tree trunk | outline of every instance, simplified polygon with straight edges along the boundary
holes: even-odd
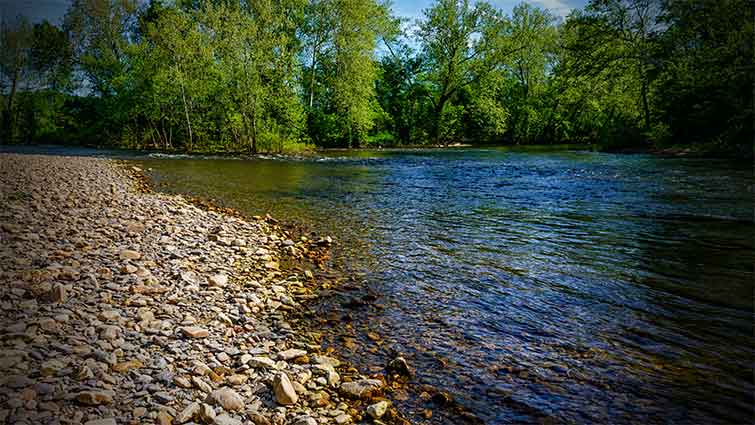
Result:
[[[643,103],[644,125],[646,130],[650,128],[650,115],[648,97],[648,85],[646,80],[643,75],[641,89],[642,105]]]
[[[18,67],[14,73],[13,78],[11,84],[11,89],[10,93],[8,97],[7,112],[5,116],[5,128],[7,132],[7,141],[12,143],[14,130],[13,125],[14,105],[14,101],[17,89],[17,85],[19,76],[19,72]]]
[[[184,87],[182,82],[181,86],[181,90],[182,98],[184,109],[186,122],[187,122],[189,142],[188,150],[191,150],[193,145],[193,136],[191,123],[188,110]]]
[[[442,116],[445,105],[447,101],[446,96],[441,96],[438,101],[435,108],[435,121],[433,131],[433,135],[436,146],[441,146],[441,132]]]
[[[252,126],[251,133],[251,149],[253,154],[257,154],[257,146],[256,111],[256,102],[253,102],[252,105],[251,128]]]
[[[311,71],[310,88],[309,105],[310,109],[313,108],[315,84],[315,77],[316,61],[317,53],[316,49],[313,49],[313,53]]]

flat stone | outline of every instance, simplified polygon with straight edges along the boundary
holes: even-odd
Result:
[[[301,416],[303,417],[298,417],[294,419],[293,425],[318,425],[317,421],[313,418],[309,416]]]
[[[137,251],[125,249],[125,250],[120,251],[119,256],[120,260],[137,260],[141,258],[141,253],[137,252]]]
[[[182,333],[186,336],[190,338],[205,338],[209,336],[209,331],[203,328],[194,326],[186,327],[181,328]]]
[[[94,406],[104,404],[110,404],[114,401],[112,397],[109,393],[94,391],[84,391],[79,393],[76,397],[77,400],[83,404]]]
[[[173,421],[173,416],[172,416],[165,410],[160,410],[157,414],[157,421],[159,425],[172,425]]]
[[[227,286],[228,282],[228,277],[224,274],[215,274],[217,275],[213,275],[208,278],[208,282],[209,286],[219,287],[223,287]]]
[[[314,355],[313,354],[312,359],[315,364],[323,365],[327,365],[332,367],[336,367],[340,366],[341,362],[337,359],[335,358],[322,355]]]
[[[243,410],[245,404],[243,398],[234,390],[228,387],[224,387],[210,393],[208,400],[223,407],[227,411],[238,411]]]
[[[100,419],[87,421],[84,425],[117,425],[115,419],[113,418],[107,418],[105,419]]]
[[[267,357],[252,357],[246,362],[249,366],[257,368],[264,368],[275,369],[275,361]]]
[[[357,381],[342,383],[340,389],[346,394],[356,398],[360,398],[376,390],[380,389],[383,385],[382,381],[374,379],[362,379]]]
[[[214,422],[215,425],[241,425],[242,423],[240,420],[236,419],[225,413],[215,417]]]
[[[306,351],[298,349],[288,349],[290,350],[283,351],[278,353],[278,358],[286,361],[290,360],[306,355],[307,353]]]
[[[132,369],[136,369],[144,367],[143,363],[138,360],[131,360],[124,362],[118,363],[112,366],[112,370],[118,373],[124,373]]]

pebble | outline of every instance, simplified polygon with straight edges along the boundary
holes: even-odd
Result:
[[[228,411],[239,411],[244,409],[244,399],[235,391],[228,387],[224,387],[212,392],[208,398],[208,400],[221,406]]]
[[[194,326],[186,327],[181,328],[182,333],[186,336],[190,338],[205,338],[209,336],[209,331],[203,328]]]
[[[375,390],[380,389],[383,385],[382,381],[374,379],[362,379],[357,381],[341,383],[340,390],[348,395],[356,398],[360,398]]]
[[[281,372],[276,374],[273,383],[274,392],[277,402],[282,405],[286,405],[295,404],[298,400],[298,396],[287,374]]]
[[[218,287],[222,288],[226,286],[228,282],[228,278],[227,275],[223,274],[215,274],[217,275],[213,275],[208,278],[208,282],[210,286]]]
[[[358,414],[335,391],[347,393],[335,368],[340,366],[340,360],[319,354],[320,338],[298,333],[291,313],[300,309],[300,296],[312,294],[308,287],[317,284],[314,274],[287,269],[285,259],[319,243],[330,244],[332,239],[313,240],[293,238],[272,217],[249,222],[220,212],[196,207],[181,196],[138,192],[141,188],[116,161],[95,158],[0,154],[0,259],[3,265],[0,278],[9,285],[0,285],[0,372],[1,401],[0,422],[110,425],[116,423],[154,423],[165,425],[200,422],[210,425],[260,425],[348,423]]]
[[[111,395],[104,392],[84,391],[79,393],[76,397],[77,400],[83,404],[90,405],[94,406],[104,404],[110,404],[114,401]]]
[[[87,421],[84,425],[116,425],[116,420],[113,418],[107,418],[105,419],[100,419]]]
[[[368,415],[375,419],[380,419],[386,412],[390,404],[386,401],[381,401],[374,404],[368,406],[366,410]]]
[[[196,402],[192,402],[185,407],[182,411],[175,416],[174,421],[179,424],[182,424],[191,420],[196,417],[199,413],[201,408],[200,404]]]
[[[288,349],[290,350],[283,351],[278,353],[278,357],[279,359],[287,361],[295,359],[295,358],[303,356],[307,354],[307,352],[303,350],[297,349]]]
[[[234,418],[229,415],[224,413],[224,414],[219,415],[214,418],[214,424],[217,425],[242,425],[242,422],[239,420]]]
[[[137,260],[141,258],[141,253],[137,252],[137,251],[125,249],[126,250],[121,250],[119,254],[119,258],[122,260]]]

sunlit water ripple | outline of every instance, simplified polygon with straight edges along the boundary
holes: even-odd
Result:
[[[572,423],[748,423],[752,421],[753,365],[753,212],[751,167],[721,161],[612,155],[587,152],[526,153],[492,149],[455,151],[371,152],[302,160],[145,159],[161,189],[207,196],[251,214],[267,213],[337,236],[333,261],[358,276],[359,287],[379,295],[376,307],[359,307],[350,314],[349,327],[329,320],[331,342],[362,368],[383,364],[396,353],[403,353],[417,370],[415,381],[451,392],[458,403],[487,423],[550,421]],[[430,420],[416,415],[422,408],[435,407],[414,394],[399,404],[414,422],[457,423],[453,413],[439,408]],[[314,306],[325,315],[341,308],[337,297]],[[341,347],[344,336],[362,341],[354,352]],[[385,339],[379,347],[363,336],[369,329]]]

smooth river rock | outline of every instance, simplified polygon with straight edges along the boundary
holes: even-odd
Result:
[[[298,396],[287,374],[282,372],[275,375],[273,382],[273,387],[275,396],[278,403],[282,405],[286,405],[295,404],[298,400]]]

